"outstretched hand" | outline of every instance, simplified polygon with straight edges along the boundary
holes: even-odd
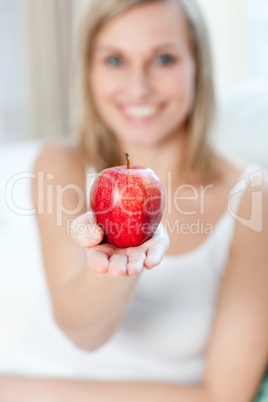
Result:
[[[76,243],[82,247],[86,248],[88,263],[96,273],[108,273],[115,277],[119,277],[124,275],[133,276],[138,275],[144,267],[147,269],[151,269],[159,265],[163,257],[169,246],[169,240],[167,232],[162,224],[159,225],[152,238],[141,245],[136,247],[130,247],[121,249],[107,243],[100,243],[103,239],[104,235],[102,228],[97,225],[91,212],[79,216],[73,223],[72,228],[72,236]]]

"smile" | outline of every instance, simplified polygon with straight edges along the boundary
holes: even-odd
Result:
[[[124,109],[125,114],[130,117],[151,117],[156,114],[157,110],[157,108],[153,106],[129,106]]]
[[[143,123],[151,121],[154,117],[158,115],[162,107],[151,105],[131,105],[133,106],[128,106],[122,107],[120,108],[124,116],[129,122],[138,124],[139,123]]]

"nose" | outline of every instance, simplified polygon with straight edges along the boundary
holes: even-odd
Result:
[[[132,68],[127,77],[127,88],[129,97],[133,100],[141,100],[145,98],[150,94],[152,89],[151,88],[150,81],[148,73],[144,67],[140,66],[135,66],[137,67],[132,67]]]

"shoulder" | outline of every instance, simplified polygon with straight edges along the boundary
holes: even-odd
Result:
[[[34,168],[35,173],[43,174],[44,179],[49,179],[50,182],[55,184],[57,183],[66,184],[69,182],[74,182],[81,185],[85,179],[85,174],[87,165],[85,161],[74,146],[56,142],[54,143],[50,143],[44,146],[35,161]]]
[[[86,164],[75,148],[75,147],[59,143],[50,143],[45,146],[40,153],[37,158],[34,165],[34,178],[32,182],[32,193],[35,206],[40,200],[41,195],[43,194],[45,204],[46,203],[50,193],[63,198],[62,205],[65,208],[72,209],[77,203],[77,197],[82,196],[85,192]]]
[[[263,224],[265,225],[265,215],[267,214],[268,198],[268,171],[259,165],[249,165],[236,184],[233,188],[233,190],[242,193],[241,200],[237,210],[237,227],[241,229],[241,225],[250,231],[261,232]]]
[[[268,171],[260,165],[236,160],[222,160],[222,179],[219,185],[220,190],[219,193],[225,201],[225,206],[234,221],[234,231],[233,240],[231,246],[231,250],[232,254],[236,253],[241,249],[245,254],[253,252],[250,244],[258,243],[256,248],[260,247],[263,242],[268,241],[267,236],[268,216]]]
[[[230,197],[237,193],[239,201],[241,199],[237,208],[242,209],[250,206],[251,194],[257,190],[262,191],[263,197],[267,191],[268,171],[261,165],[238,159],[226,159],[222,158],[220,161],[220,168],[221,176],[218,184],[220,188],[222,188],[227,200],[230,200]],[[217,188],[217,181],[215,186]]]
[[[268,174],[266,170],[260,166],[255,165],[252,169],[247,170],[245,177],[241,178],[241,188],[237,187],[237,191],[242,191],[241,200],[234,216],[235,222],[235,227],[233,240],[231,248],[231,256],[235,259],[243,260],[245,264],[247,259],[253,266],[259,270],[263,269],[267,270],[268,220]],[[258,268],[256,266],[258,263]]]
[[[35,169],[52,170],[60,171],[60,170],[64,169],[79,171],[84,171],[86,167],[86,163],[79,154],[75,147],[71,145],[67,145],[59,142],[55,143],[49,143],[42,149],[35,162]]]

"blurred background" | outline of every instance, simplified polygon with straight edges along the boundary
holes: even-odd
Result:
[[[0,143],[31,138],[53,138],[59,135],[68,135],[70,131],[71,104],[70,99],[70,84],[73,77],[74,62],[72,53],[78,16],[86,0],[0,0]],[[209,27],[214,57],[216,87],[219,99],[225,98],[233,88],[242,83],[262,78],[268,79],[268,0],[198,0],[204,12]]]
[[[46,291],[38,231],[32,205],[30,171],[44,140],[71,135],[72,105],[71,86],[75,67],[74,52],[75,38],[79,16],[88,0],[0,0],[0,358],[11,348],[13,343],[20,335],[36,311],[42,295]],[[198,0],[205,15],[209,28],[214,57],[215,79],[220,113],[215,128],[215,142],[220,149],[233,152],[247,159],[268,167],[267,151],[268,147],[268,0]],[[25,177],[12,184],[13,178],[24,172]],[[17,205],[24,213],[13,212]]]

